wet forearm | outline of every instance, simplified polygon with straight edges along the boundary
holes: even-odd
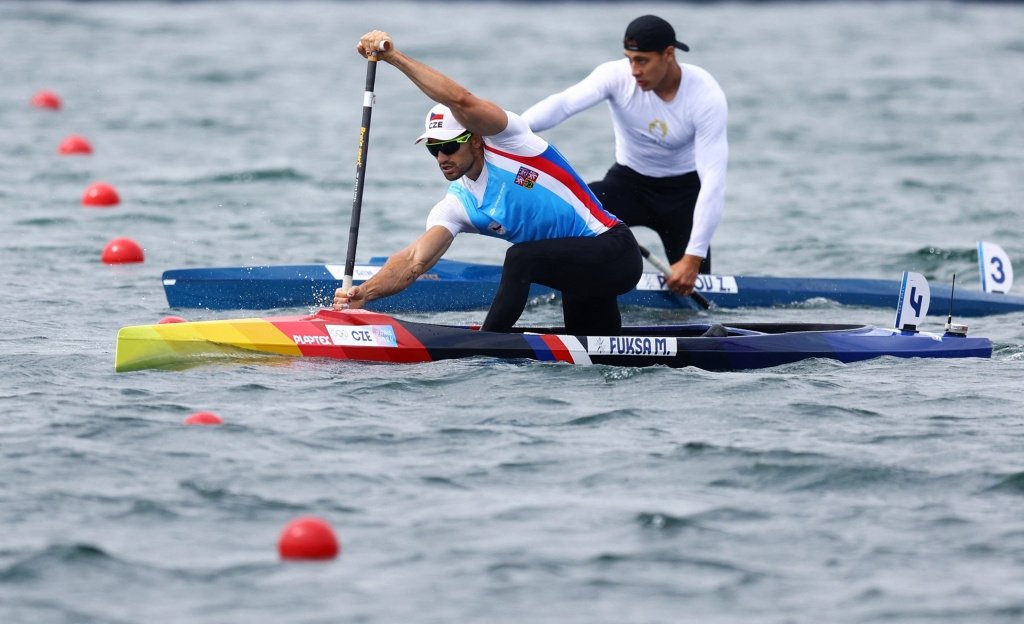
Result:
[[[423,263],[417,263],[399,254],[391,257],[378,272],[362,284],[362,291],[367,302],[389,296],[402,291],[410,285],[424,273],[427,269]]]

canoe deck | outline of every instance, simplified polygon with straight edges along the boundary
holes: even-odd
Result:
[[[262,310],[304,306],[327,306],[342,283],[342,266],[309,264],[292,265],[179,269],[163,272],[163,284],[169,307],[176,308]],[[717,308],[754,308],[802,305],[811,302],[831,302],[848,306],[893,308],[899,297],[901,281],[880,279],[703,275],[698,278],[697,290]],[[443,259],[402,293],[370,303],[370,309],[387,313],[451,311],[486,309],[493,298],[501,275],[501,267]],[[621,306],[698,311],[698,306],[688,297],[682,297],[664,289],[664,279],[657,273],[645,273],[635,289],[619,298]],[[952,313],[958,317],[973,317],[1024,311],[1024,297],[1005,294],[979,292],[956,287]],[[934,305],[928,314],[937,317],[946,316],[953,286],[934,282],[931,287]],[[382,266],[385,259],[377,257],[355,268],[354,283],[360,283]],[[556,297],[558,292],[535,284],[531,289],[531,297]]]
[[[726,326],[704,323],[663,326],[630,326],[614,336],[575,336],[566,334],[562,328],[521,328],[509,333],[482,332],[476,328],[404,321],[369,310],[321,311],[311,315],[174,323],[125,327],[118,332],[114,369],[121,372],[153,368],[179,368],[216,359],[252,358],[258,355],[329,358],[369,362],[413,363],[477,357],[567,363],[585,365],[694,367],[725,371],[764,368],[818,357],[851,362],[884,356],[944,358],[990,357],[993,349],[989,339],[902,331],[862,325],[783,323],[739,323]]]

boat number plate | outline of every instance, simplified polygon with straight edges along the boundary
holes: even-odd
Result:
[[[695,290],[707,293],[738,293],[738,287],[734,276],[700,274],[695,283]],[[644,273],[636,286],[636,290],[657,291],[667,290],[665,285],[666,279],[664,275],[653,273]]]
[[[587,337],[587,350],[590,355],[625,355],[648,356],[675,356],[677,351],[677,343],[675,338],[667,337],[614,336],[610,337]]]
[[[368,279],[378,272],[382,268],[378,266],[362,265],[355,265],[353,269],[353,279],[357,281],[364,281]],[[330,273],[333,278],[337,280],[342,280],[344,276],[344,265],[325,265],[326,270]]]
[[[388,325],[363,325],[359,326],[327,325],[325,327],[334,345],[343,346],[392,347],[397,347],[396,335],[393,327]]]

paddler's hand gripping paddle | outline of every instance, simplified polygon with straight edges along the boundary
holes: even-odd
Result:
[[[657,256],[653,255],[646,247],[640,245],[639,248],[643,257],[649,261],[653,266],[667,276],[671,276],[672,272],[671,268],[662,260]],[[702,295],[695,290],[690,293],[689,297],[695,302],[704,310],[710,309],[711,305],[709,301]]]

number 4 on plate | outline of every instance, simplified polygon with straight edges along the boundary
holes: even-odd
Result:
[[[914,272],[904,272],[901,286],[899,302],[896,315],[895,327],[900,330],[907,331],[917,331],[917,327],[927,314],[930,303],[930,288],[926,278],[922,274]]]

